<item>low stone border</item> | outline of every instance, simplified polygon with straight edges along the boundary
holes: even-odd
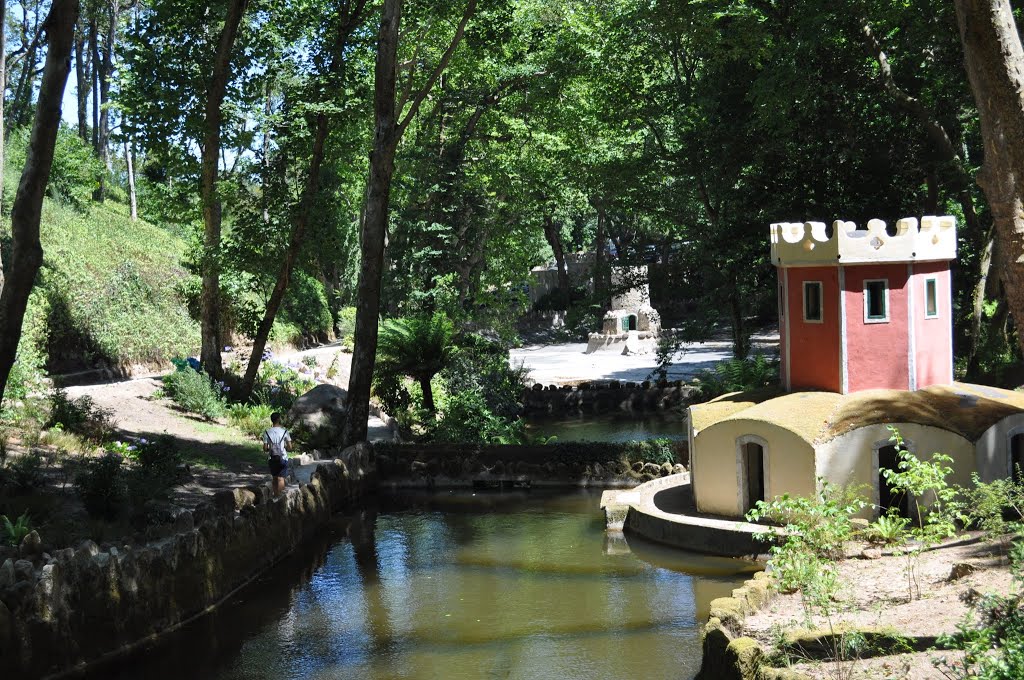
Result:
[[[374,481],[371,457],[365,444],[343,451],[342,458],[318,465],[308,484],[291,487],[282,498],[272,499],[268,485],[222,490],[192,511],[180,514],[164,537],[141,546],[112,547],[103,552],[91,541],[50,554],[32,555],[16,561],[9,559],[0,566],[0,678],[60,677],[127,653],[208,612],[319,531],[334,511],[353,503]]]
[[[701,668],[695,680],[805,680],[805,676],[788,669],[779,669],[763,665],[764,651],[756,639],[741,636],[745,618],[765,606],[772,596],[773,578],[765,572],[758,572],[740,588],[732,590],[732,597],[718,598],[711,601],[709,619],[702,632],[703,655]]]
[[[655,497],[658,493],[690,484],[690,473],[682,473],[647,482],[627,492],[607,492],[602,498],[601,507],[605,509],[609,522],[621,521],[623,527],[648,539],[674,547],[704,553],[735,557],[756,555],[765,551],[766,544],[755,535],[764,532],[767,527],[735,520],[720,519],[699,515],[676,514],[663,511],[655,503]]]
[[[547,414],[602,413],[618,411],[648,411],[667,410],[688,405],[698,398],[698,392],[693,386],[681,381],[671,382],[666,381],[650,382],[594,381],[573,385],[547,385],[535,384],[532,388],[524,391],[522,397],[524,413],[528,415]],[[685,413],[680,413],[680,418],[685,418]]]

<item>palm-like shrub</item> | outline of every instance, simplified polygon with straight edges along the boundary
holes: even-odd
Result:
[[[432,414],[436,410],[430,380],[448,364],[453,353],[454,325],[442,311],[429,315],[392,319],[383,323],[380,329],[378,341],[377,373],[383,381],[396,376],[407,376],[418,382],[422,389],[424,406]]]

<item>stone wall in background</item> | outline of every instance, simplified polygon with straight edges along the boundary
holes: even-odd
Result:
[[[322,528],[334,511],[349,506],[377,482],[372,453],[365,443],[342,452],[341,458],[318,466],[309,483],[290,488],[285,496],[273,500],[268,485],[223,490],[191,511],[180,513],[172,524],[160,528],[158,538],[143,545],[115,547],[102,551],[91,541],[50,554],[34,551],[39,541],[23,543],[21,560],[7,559],[0,567],[0,678],[44,677],[66,673],[96,660],[122,653],[169,631],[212,608],[289,553]]]
[[[586,382],[575,386],[542,385],[537,384],[524,392],[522,398],[525,414],[552,414],[605,413],[619,411],[654,411],[678,408],[688,405],[698,398],[697,390],[685,382],[645,381],[640,383],[612,381]]]
[[[374,444],[375,459],[381,486],[402,487],[533,486],[633,487],[640,483],[684,471],[688,453],[685,441],[667,443],[653,442],[615,443],[575,442],[542,445]]]

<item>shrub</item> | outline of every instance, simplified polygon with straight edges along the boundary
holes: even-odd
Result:
[[[869,542],[886,545],[902,543],[906,536],[906,528],[910,524],[910,520],[894,514],[887,514],[881,516],[864,530],[864,536]]]
[[[113,431],[112,411],[96,406],[94,400],[88,394],[75,399],[70,399],[64,390],[56,389],[50,395],[51,409],[47,427],[61,426],[65,431],[71,432],[95,443],[102,443],[108,439]]]
[[[275,409],[269,404],[260,403],[258,404],[234,404],[229,407],[228,414],[228,424],[259,440],[264,430],[268,427],[270,415]]]
[[[111,520],[116,518],[123,510],[127,496],[127,488],[122,457],[114,454],[107,454],[101,457],[93,459],[86,465],[86,469],[76,478],[75,483],[78,493],[90,516]]]
[[[283,316],[297,326],[303,336],[325,339],[332,330],[333,322],[326,294],[322,283],[305,272],[294,271],[282,307]]]
[[[990,539],[997,539],[1005,543],[1004,539],[1019,528],[1019,523],[1024,515],[1024,485],[1011,479],[997,479],[989,483],[982,483],[976,472],[972,474],[973,484],[971,488],[961,490],[970,523],[985,532]]]
[[[356,312],[356,307],[342,307],[337,313],[336,333],[343,346],[351,348],[354,342],[354,336]]]
[[[28,493],[42,487],[45,482],[44,462],[42,456],[37,452],[33,451],[30,453],[15,457],[8,464],[6,468],[6,485],[16,493]]]
[[[32,530],[28,513],[24,512],[13,524],[6,515],[0,515],[0,522],[3,528],[3,537],[4,543],[10,546],[19,546],[23,540]]]
[[[163,378],[164,390],[167,396],[187,411],[201,415],[210,420],[214,420],[223,416],[225,412],[224,386],[214,381],[207,374],[197,371],[189,366],[178,366],[177,369]]]
[[[127,473],[127,493],[133,507],[138,511],[148,500],[161,500],[166,499],[177,482],[182,458],[172,439],[165,437],[152,441],[141,438],[135,446],[132,457],[133,463]]]
[[[984,595],[974,603],[974,609],[958,624],[956,633],[940,637],[938,642],[942,647],[961,650],[965,653],[959,658],[940,657],[932,660],[936,667],[946,678],[979,678],[985,680],[1015,680],[1024,676],[1024,598],[1019,591],[1024,582],[1024,536],[1019,534],[1010,555],[1015,592],[1006,595],[994,594]]]
[[[512,444],[525,442],[525,428],[521,420],[509,421],[498,416],[490,410],[480,389],[454,392],[448,400],[441,418],[432,429],[432,438],[438,441],[498,444]]]
[[[253,391],[255,402],[269,407],[273,411],[288,412],[297,398],[314,387],[316,383],[313,379],[300,373],[298,364],[284,364],[273,359],[272,353],[268,351],[264,353],[264,359],[261,365],[257,383]]]

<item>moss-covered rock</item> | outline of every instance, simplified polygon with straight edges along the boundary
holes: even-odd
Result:
[[[745,614],[744,610],[745,604],[733,597],[724,597],[712,600],[710,604],[710,617],[719,619],[722,625],[732,631],[737,632],[739,631],[745,618]]]

